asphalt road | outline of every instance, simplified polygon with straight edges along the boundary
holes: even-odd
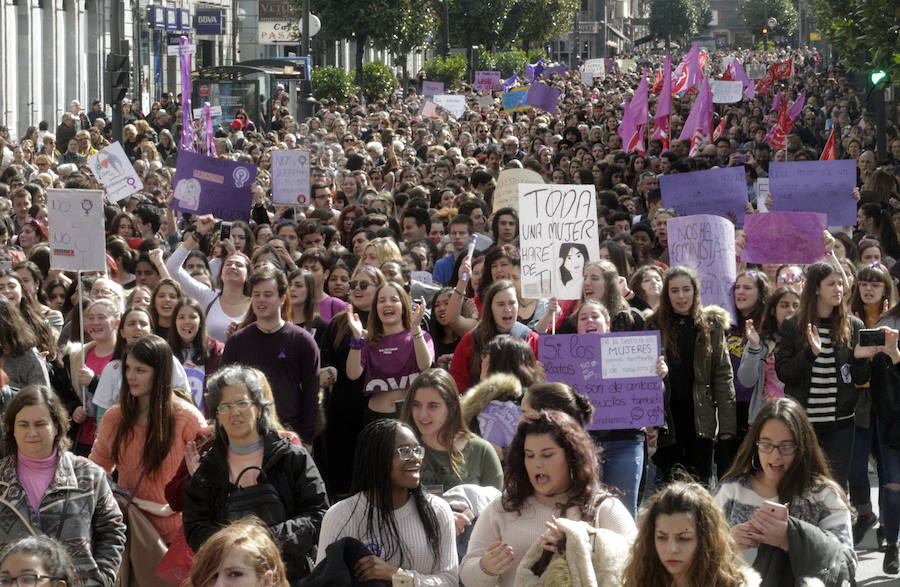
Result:
[[[876,549],[875,530],[874,528],[867,533],[864,539],[857,547],[857,553],[859,560],[859,564],[856,575],[857,585],[861,587],[866,586],[895,586],[900,587],[900,575],[888,575],[882,572],[883,554]],[[870,474],[870,482],[873,488],[872,497],[873,508],[877,513],[878,507],[877,475]]]

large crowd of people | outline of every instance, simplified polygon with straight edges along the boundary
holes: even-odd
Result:
[[[76,100],[53,134],[45,121],[16,138],[0,127],[0,365],[3,450],[0,471],[0,585],[115,585],[335,585],[397,580],[416,585],[522,585],[539,584],[781,586],[816,578],[829,587],[854,584],[859,542],[874,533],[888,574],[900,574],[900,313],[896,283],[900,270],[900,109],[889,109],[887,129],[880,129],[844,70],[822,65],[815,51],[710,53],[704,73],[717,80],[733,56],[747,64],[793,60],[793,73],[751,99],[716,106],[717,137],[691,152],[690,140],[678,140],[696,91],[673,96],[668,145],[647,130],[646,152],[624,151],[618,128],[641,74],[613,66],[586,86],[578,71],[542,79],[562,91],[556,112],[503,110],[502,96],[460,83],[450,91],[467,96],[464,114],[421,115],[423,98],[414,79],[370,100],[318,101],[313,117],[295,120],[293,99],[279,86],[258,121],[241,111],[214,131],[215,156],[258,166],[251,205],[240,220],[176,212],[173,189],[182,117],[178,98],[164,93],[145,115],[138,100],[128,105],[122,143],[144,190],[105,206],[107,271],[71,273],[53,267],[47,204],[48,189],[103,189],[86,160],[114,140],[99,101],[85,114]],[[761,212],[767,197],[753,189],[773,161],[818,160],[833,135],[837,157],[856,161],[857,225],[831,228],[823,234],[825,257],[809,265],[750,265],[735,255],[734,314],[703,299],[699,277],[686,266],[670,266],[668,222],[676,212],[662,206],[661,175],[739,166],[747,177],[747,214]],[[556,334],[592,335],[657,330],[662,344],[655,371],[664,383],[664,423],[659,427],[594,430],[591,421],[605,409],[546,371],[538,356],[539,338]],[[601,259],[588,259],[575,245],[558,260],[570,283],[558,297],[530,299],[523,292],[518,208],[493,205],[499,173],[518,168],[533,170],[551,184],[594,185]],[[309,207],[272,204],[272,152],[307,148],[311,159]],[[781,150],[766,141],[778,117],[775,94],[788,105],[805,92],[805,103]],[[638,68],[661,69],[663,55],[635,54]],[[870,463],[877,462],[878,512],[873,511]],[[876,133],[886,131],[887,157],[875,156]]]

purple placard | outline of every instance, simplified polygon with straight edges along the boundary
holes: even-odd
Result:
[[[852,194],[856,184],[856,162],[852,160],[828,160],[824,161],[769,162],[769,189],[773,200],[771,211],[821,212],[827,215],[828,226],[839,226],[854,225],[857,220],[857,203]]]
[[[250,188],[256,177],[257,169],[255,165],[239,163],[226,159],[212,158],[180,149],[178,156],[176,173],[174,179],[174,196],[173,209],[194,214],[212,214],[217,218],[224,220],[249,220],[252,199]]]
[[[560,90],[552,86],[539,83],[533,83],[529,86],[526,100],[526,104],[531,106],[540,108],[552,114],[556,112],[558,101],[560,94]]]
[[[422,93],[424,97],[432,97],[436,94],[444,94],[444,87],[445,87],[443,82],[422,81]]]
[[[521,410],[519,406],[511,401],[502,402],[498,401],[490,401],[477,417],[481,437],[499,447],[507,447],[511,442],[515,434],[518,422],[521,418]]]
[[[576,391],[588,397],[595,409],[592,421],[585,427],[590,430],[608,430],[638,428],[646,426],[660,426],[664,424],[663,381],[656,373],[656,363],[660,354],[660,331],[599,334],[545,335],[539,339],[539,358],[545,368],[548,381],[567,383]]]
[[[659,176],[659,181],[662,197],[663,207],[674,208],[678,215],[713,214],[726,217],[739,226],[743,225],[746,205],[748,201],[748,192],[745,173],[743,166],[739,166]]]
[[[682,265],[693,269],[697,274],[700,284],[700,297],[703,305],[714,304],[729,310],[734,318],[735,314],[731,290],[736,278],[735,229],[731,221],[721,216],[706,214],[671,218],[666,221],[668,236],[669,263],[672,267]]]
[[[549,79],[554,73],[563,77],[568,70],[567,65],[555,65],[557,66],[550,67],[543,70],[542,75]]]
[[[476,90],[489,91],[498,91],[502,89],[501,71],[476,71],[475,76],[475,81],[474,86]]]
[[[806,212],[769,212],[747,215],[744,227],[746,242],[741,253],[741,260],[750,263],[770,263],[775,264],[790,263],[811,264],[823,258],[825,254],[823,232],[826,227],[826,215],[822,213]]]

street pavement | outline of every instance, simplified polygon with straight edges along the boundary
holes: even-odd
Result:
[[[875,537],[876,533],[874,528],[867,533],[863,540],[857,547],[857,553],[859,560],[856,577],[858,587],[881,586],[893,586],[900,587],[900,575],[888,575],[882,572],[883,553],[877,551]],[[877,514],[878,506],[877,476],[870,472],[870,481],[872,488],[872,498],[873,508]]]

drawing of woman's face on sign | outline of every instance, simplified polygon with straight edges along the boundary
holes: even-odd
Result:
[[[570,281],[574,280],[580,283],[583,279],[583,272],[585,264],[589,261],[589,256],[585,245],[578,243],[563,243],[560,248],[559,252],[560,272],[561,283],[567,287]]]

